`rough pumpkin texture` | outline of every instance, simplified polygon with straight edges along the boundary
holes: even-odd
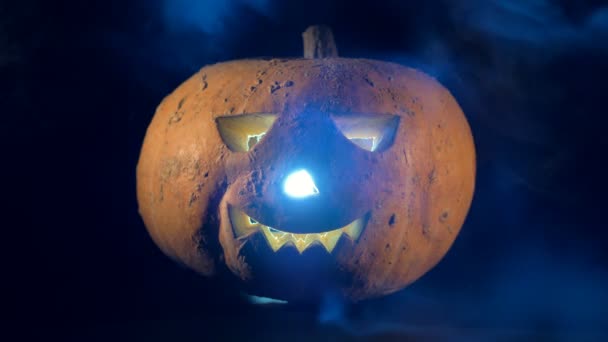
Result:
[[[162,101],[147,131],[137,169],[137,190],[140,213],[151,236],[165,254],[206,276],[226,271],[250,293],[294,300],[305,300],[320,296],[329,289],[338,291],[348,298],[355,300],[392,293],[413,282],[435,265],[446,253],[462,226],[473,196],[475,173],[475,153],[470,128],[458,104],[445,88],[424,73],[395,64],[361,59],[326,58],[322,59],[246,60],[223,63],[203,68]],[[361,217],[368,217],[367,226],[356,242],[342,237],[331,254],[319,247],[311,247],[301,254],[287,246],[273,253],[260,232],[236,239],[227,212],[228,205],[237,207],[263,224],[286,231],[311,232],[334,229]],[[357,115],[390,114],[399,116],[399,125],[392,147],[380,152],[370,152],[355,146],[338,131],[331,115]],[[232,152],[223,143],[216,125],[216,118],[250,113],[273,113],[278,117],[262,140],[248,152]],[[282,181],[288,173],[299,167],[305,167],[316,175],[315,181],[323,195],[304,212],[281,192]]]

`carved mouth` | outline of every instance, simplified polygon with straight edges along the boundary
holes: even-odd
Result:
[[[271,248],[275,252],[284,247],[295,247],[300,254],[309,248],[315,245],[322,245],[328,253],[332,252],[341,237],[345,236],[354,242],[359,238],[365,227],[367,222],[367,215],[353,221],[347,225],[340,228],[317,233],[299,234],[282,231],[262,224],[241,211],[230,206],[228,209],[230,219],[236,238],[243,238],[256,232],[261,231],[267,242]]]

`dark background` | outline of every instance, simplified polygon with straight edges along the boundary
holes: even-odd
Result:
[[[9,312],[22,337],[31,335],[92,340],[195,341],[225,339],[296,340],[354,338],[486,340],[524,338],[535,340],[603,340],[608,319],[608,238],[606,186],[608,67],[608,4],[599,1],[499,0],[431,1],[323,1],[219,0],[45,1],[0,2],[0,126],[5,154],[3,165],[7,218],[2,225],[3,277]],[[220,61],[261,56],[301,56],[301,33],[310,23],[332,25],[341,56],[381,59],[414,66],[438,78],[458,99],[472,126],[478,154],[477,188],[470,214],[454,246],[439,265],[413,285],[391,296],[348,306],[331,297],[316,307],[252,307],[225,284],[205,279],[170,262],[152,243],[137,213],[135,194],[135,168],[145,131],[160,100],[202,66]]]

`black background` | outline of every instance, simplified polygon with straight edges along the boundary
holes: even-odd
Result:
[[[3,271],[10,317],[23,323],[18,334],[93,340],[197,340],[238,339],[293,340],[360,338],[493,340],[498,337],[561,340],[602,339],[608,310],[606,191],[608,44],[608,5],[599,1],[345,1],[195,0],[67,1],[23,1],[0,4],[1,129],[5,154],[3,165],[7,218],[3,227]],[[205,279],[175,265],[152,244],[138,215],[135,194],[135,168],[144,133],[160,100],[203,65],[220,61],[263,56],[301,56],[301,31],[315,22],[332,26],[341,56],[382,59],[417,67],[441,80],[462,105],[472,127],[478,154],[478,181],[473,206],[461,233],[445,259],[418,282],[393,296],[349,306],[332,297],[317,307],[251,307],[225,284]]]

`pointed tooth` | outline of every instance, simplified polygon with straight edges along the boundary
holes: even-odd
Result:
[[[312,244],[315,240],[315,235],[317,234],[292,234],[296,248],[299,252],[300,254]]]
[[[274,252],[276,252],[280,246],[274,238],[271,233],[266,226],[262,226],[261,231],[262,229],[263,234],[266,239],[267,242]]]
[[[343,233],[347,235],[353,240],[357,240],[361,233],[363,226],[362,221],[363,220],[359,219],[354,221],[345,227],[341,229]]]
[[[279,249],[286,243],[288,238],[284,236],[287,234],[274,233],[270,231],[269,227],[265,226],[261,226],[261,229],[268,243],[275,253],[278,249]]]
[[[275,252],[283,246],[280,242],[271,242],[269,243],[273,251],[274,252]]]
[[[325,235],[320,237],[319,240],[328,252],[331,252],[334,248],[342,233],[342,231],[340,230],[335,230],[333,231],[327,232]]]
[[[342,234],[346,234],[351,240],[356,241],[359,237],[364,227],[364,220],[358,219],[346,226],[335,230],[321,233],[301,234],[289,233],[275,230],[271,231],[272,228],[260,224],[256,224],[262,232],[268,243],[274,252],[286,245],[293,245],[300,254],[312,245],[319,242],[330,254],[333,251]]]

